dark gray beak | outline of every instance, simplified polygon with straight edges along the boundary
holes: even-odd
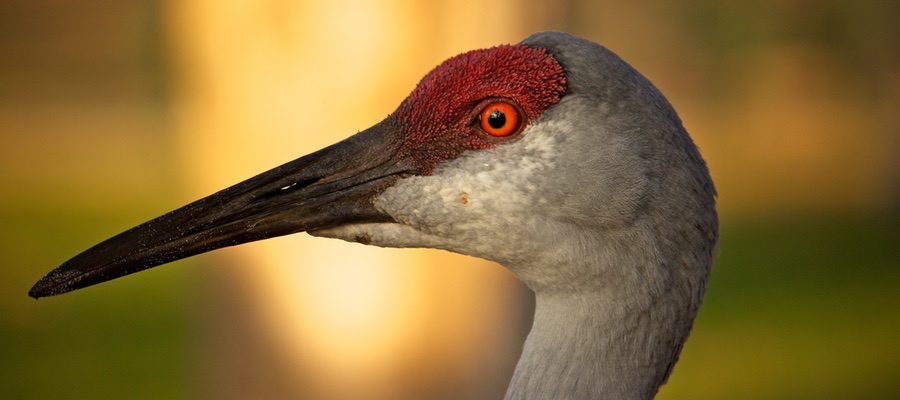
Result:
[[[299,232],[328,228],[350,223],[393,221],[391,217],[373,207],[372,199],[403,176],[417,173],[410,163],[398,156],[402,142],[393,116],[341,142],[268,171],[207,197],[139,225],[94,246],[64,263],[38,281],[28,293],[35,298],[56,295],[107,281],[177,260],[220,248]]]

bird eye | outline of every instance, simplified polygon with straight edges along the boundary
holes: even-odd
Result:
[[[520,110],[515,106],[505,101],[496,101],[489,104],[483,108],[479,115],[480,125],[481,129],[487,134],[498,137],[505,137],[518,132],[521,124]]]

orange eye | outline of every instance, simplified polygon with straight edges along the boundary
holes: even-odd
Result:
[[[483,131],[493,136],[502,137],[508,136],[516,132],[519,127],[521,118],[518,108],[508,102],[498,101],[487,105],[481,112],[479,117],[480,121],[480,126]]]

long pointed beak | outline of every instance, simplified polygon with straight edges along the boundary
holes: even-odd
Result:
[[[374,208],[371,199],[403,176],[416,173],[409,163],[397,156],[401,143],[393,117],[389,117],[380,123],[341,142],[268,171],[207,197],[139,225],[96,245],[62,264],[38,281],[28,293],[35,298],[56,295],[100,283],[170,262],[220,248],[305,231],[333,227],[348,223],[392,221],[391,217]]]

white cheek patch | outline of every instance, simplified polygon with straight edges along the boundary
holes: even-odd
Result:
[[[375,199],[375,206],[403,224],[425,233],[444,237],[477,234],[504,234],[498,230],[524,223],[533,216],[534,204],[546,204],[548,200],[541,194],[538,176],[542,170],[554,168],[557,144],[562,139],[553,135],[553,131],[559,131],[558,123],[545,122],[529,126],[518,141],[500,145],[495,149],[465,152],[459,158],[438,165],[432,176],[417,176],[403,179]]]

